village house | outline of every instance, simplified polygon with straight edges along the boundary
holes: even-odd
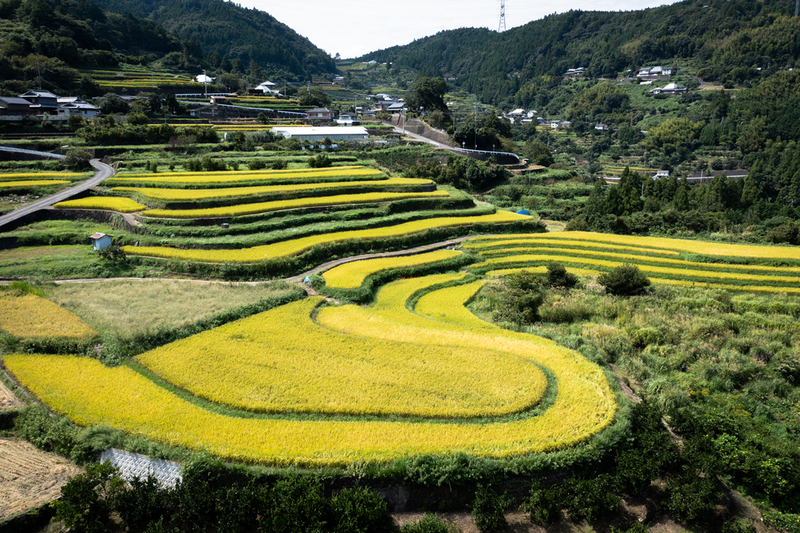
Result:
[[[58,115],[58,97],[49,91],[43,90],[30,90],[18,96],[30,102],[31,106],[30,107],[34,114],[41,116],[45,114],[54,115]]]
[[[666,67],[656,66],[654,67],[647,67],[639,69],[637,76],[639,79],[648,80],[669,79],[674,72],[675,68],[673,67]]]
[[[276,84],[268,80],[263,82],[254,88],[255,91],[259,91],[266,95],[267,94],[280,95],[280,92],[275,89]]]
[[[689,89],[685,86],[681,86],[674,83],[670,83],[661,89],[657,87],[652,89],[647,93],[650,95],[656,95],[660,94],[669,95],[681,94],[687,91]]]
[[[31,103],[27,100],[17,97],[0,97],[0,119],[10,121],[22,120],[24,116],[36,114],[30,107]]]
[[[59,97],[49,91],[37,90],[31,90],[16,97],[10,97],[0,96],[0,120],[9,122],[22,120],[27,116],[33,116],[40,120],[45,119],[59,121],[67,120],[70,116],[75,115],[90,119],[100,114],[100,108],[90,103],[80,100],[77,96]]]
[[[100,115],[100,108],[92,104],[79,99],[78,97],[59,97],[58,100],[59,106],[58,115],[68,117],[73,115],[80,116],[84,118],[91,118]]]
[[[306,112],[306,118],[311,121],[319,121],[334,120],[334,113],[330,110],[326,108],[314,108]]]
[[[347,113],[343,113],[334,121],[341,126],[351,126],[360,125],[360,121],[356,115]]]

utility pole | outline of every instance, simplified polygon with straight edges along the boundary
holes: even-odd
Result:
[[[474,106],[474,149],[477,150],[477,102]]]

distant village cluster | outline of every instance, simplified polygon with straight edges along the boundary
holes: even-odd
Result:
[[[30,90],[16,97],[0,96],[0,121],[14,122],[24,120],[26,116],[57,121],[64,121],[74,115],[86,118],[97,116],[100,112],[99,107],[84,101],[75,96],[60,97],[47,90]]]

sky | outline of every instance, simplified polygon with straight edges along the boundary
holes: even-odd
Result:
[[[407,44],[416,39],[435,34],[439,31],[467,27],[482,27],[497,31],[499,27],[501,0],[401,0],[394,2],[371,0],[297,0],[293,2],[270,0],[233,0],[241,6],[265,11],[332,56],[338,53],[344,58],[358,57],[367,53],[397,45]],[[539,1],[505,0],[506,30],[519,26],[553,13],[560,13],[575,9],[587,11],[630,11],[674,3],[670,0],[564,0],[554,3]]]

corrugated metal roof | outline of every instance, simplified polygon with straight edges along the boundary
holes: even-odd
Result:
[[[119,469],[123,478],[129,482],[136,477],[144,479],[151,475],[156,478],[162,487],[175,487],[182,479],[179,464],[171,461],[152,459],[146,456],[117,449],[111,448],[101,453],[101,463],[108,462]]]

